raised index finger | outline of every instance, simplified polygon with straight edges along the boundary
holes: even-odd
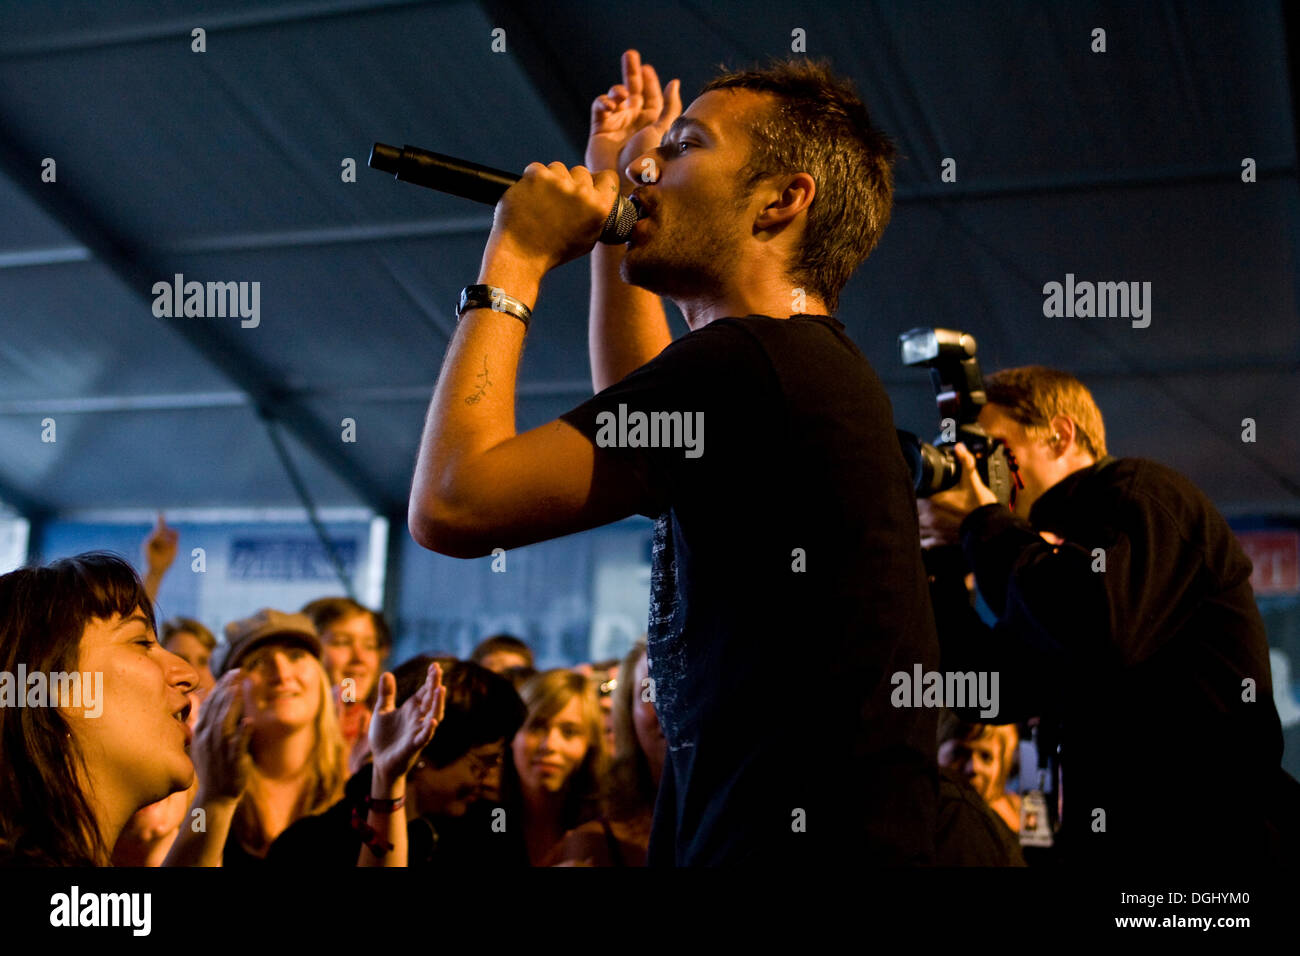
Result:
[[[624,83],[628,90],[630,96],[641,95],[643,88],[641,60],[638,50],[630,49],[623,54],[622,61],[622,68]]]

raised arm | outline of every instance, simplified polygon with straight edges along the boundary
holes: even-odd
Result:
[[[394,675],[387,672],[381,676],[378,703],[370,725],[369,736],[373,757],[373,776],[363,843],[356,865],[364,867],[404,867],[408,865],[407,816],[405,810],[406,778],[424,747],[428,745],[445,713],[445,690],[441,684],[441,667],[436,663],[430,665],[424,685],[399,708],[395,705],[396,685]]]
[[[162,580],[175,559],[178,551],[178,532],[167,526],[163,514],[159,513],[156,525],[144,541],[142,549],[147,569],[144,578],[145,589],[150,599],[156,601]]]
[[[589,324],[589,345],[594,389],[599,392],[658,355],[672,339],[660,296],[624,282],[619,275],[625,247],[600,245],[592,252]],[[593,174],[609,169],[617,171],[623,195],[630,194],[639,184],[626,176],[626,166],[633,158],[658,145],[666,131],[681,112],[680,81],[674,79],[668,86],[666,99],[654,67],[642,64],[637,50],[627,50],[622,57],[623,82],[592,101],[590,132],[585,163]]]
[[[412,484],[408,523],[413,539],[423,547],[456,557],[475,557],[579,531],[625,517],[643,508],[639,489],[626,482],[595,482],[597,450],[591,439],[560,419],[518,435],[515,430],[515,381],[525,329],[519,318],[482,305],[466,310],[447,353],[426,420]],[[619,187],[612,172],[592,174],[583,167],[531,164],[499,202],[477,282],[502,290],[532,308],[543,277],[551,268],[591,251]]]

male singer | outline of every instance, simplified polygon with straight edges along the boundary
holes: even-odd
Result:
[[[594,101],[586,167],[532,164],[499,202],[477,280],[461,294],[461,318],[432,399],[414,475],[408,526],[421,546],[465,559],[583,530],[638,513],[655,518],[649,636],[650,679],[637,691],[655,702],[669,747],[649,850],[651,864],[923,864],[933,860],[936,792],[935,712],[890,706],[891,674],[939,665],[912,492],[894,429],[891,405],[876,375],[833,316],[842,287],[877,243],[891,213],[893,148],[848,84],[807,60],[716,77],[683,114],[677,80],[663,91],[654,69],[629,50],[623,58],[624,81]],[[590,337],[595,397],[555,421],[517,435],[514,417],[516,368],[541,279],[550,269],[590,251],[592,258]],[[592,248],[618,191],[633,192],[648,211],[623,248]],[[691,331],[672,341],[660,296],[673,300]]]

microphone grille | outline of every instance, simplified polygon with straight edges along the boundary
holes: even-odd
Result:
[[[628,197],[620,196],[606,220],[599,241],[609,244],[620,244],[626,242],[633,228],[640,217],[639,209]]]

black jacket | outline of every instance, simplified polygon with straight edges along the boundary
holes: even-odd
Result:
[[[994,722],[1005,723],[1039,715],[1061,726],[1064,810],[1060,845],[1065,862],[1141,862],[1246,865],[1284,858],[1282,826],[1297,814],[1292,780],[1281,771],[1282,735],[1272,696],[1266,633],[1249,584],[1251,565],[1225,521],[1203,494],[1181,475],[1153,461],[1108,459],[1068,476],[1037,500],[1027,521],[994,504],[971,512],[961,527],[962,550],[997,624],[987,629],[970,608],[957,568],[936,568],[933,596],[946,670],[998,670],[1002,712]],[[1038,532],[1049,531],[1067,542],[1057,548],[1044,540]]]

